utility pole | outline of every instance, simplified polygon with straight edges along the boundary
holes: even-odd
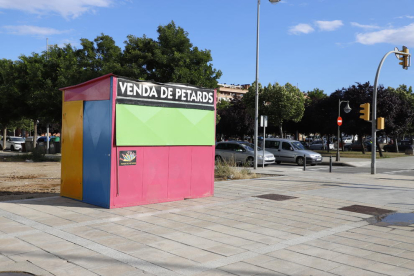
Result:
[[[391,51],[384,55],[378,67],[375,79],[372,103],[372,114],[371,118],[372,130],[371,140],[372,144],[371,153],[371,174],[376,174],[376,137],[377,125],[376,127],[377,121],[377,88],[380,71],[385,60],[388,55],[395,53],[398,59],[402,61],[398,64],[402,65],[403,69],[408,69],[410,66],[410,59],[411,55],[407,47],[403,46],[403,50],[399,51],[397,47],[395,47],[394,51]]]

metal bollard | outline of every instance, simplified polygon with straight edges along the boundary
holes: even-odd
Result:
[[[332,156],[330,156],[330,162],[329,171],[331,174],[332,170]]]
[[[304,166],[303,171],[306,171],[306,155],[304,155]]]

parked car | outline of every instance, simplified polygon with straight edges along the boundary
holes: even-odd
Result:
[[[314,141],[310,144],[309,149],[314,150],[322,150],[326,147],[325,146],[322,140],[316,140],[318,141]]]
[[[412,145],[412,142],[408,140],[404,140],[397,143],[398,144],[398,148],[399,152],[403,152],[407,149],[410,149]],[[396,152],[396,145],[394,144],[388,144],[383,147],[383,151],[388,152]]]
[[[12,151],[22,151],[22,144],[26,143],[25,142],[25,141],[22,137],[12,136],[6,136],[6,146],[4,147],[4,142],[3,138],[0,142],[0,150],[6,149],[10,149]]]
[[[362,151],[362,143],[360,142],[353,142],[355,143],[345,145],[344,148],[345,151]],[[371,143],[369,142],[363,142],[364,146],[367,151],[371,151]]]
[[[248,163],[251,167],[254,163],[254,145],[250,143],[241,141],[227,141],[225,142],[217,142],[215,150],[215,160],[218,161],[222,160],[227,161],[233,160],[237,163]],[[262,165],[263,163],[266,165],[275,163],[275,156],[271,152],[265,151],[263,157],[263,150],[258,146],[257,159],[257,163]]]
[[[300,142],[303,146],[305,149],[309,149],[309,147],[308,142],[304,141],[300,141]]]
[[[306,163],[308,164],[315,165],[321,163],[323,159],[321,155],[318,153],[305,149],[301,142],[294,140],[283,139],[277,138],[270,138],[265,140],[265,149],[274,154],[276,159],[276,163],[279,164],[282,162],[292,163],[296,163],[300,166],[304,164],[304,158],[306,155]]]
[[[327,149],[327,144],[326,142],[321,140],[317,140],[317,141],[312,142],[309,147],[310,150],[322,150]],[[329,149],[334,149],[334,144],[332,143],[329,144]]]

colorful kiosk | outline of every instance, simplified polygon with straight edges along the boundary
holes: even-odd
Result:
[[[139,81],[109,74],[77,85],[63,88],[62,127],[61,196],[70,198],[106,208],[115,208],[211,196],[214,188],[215,116],[216,90],[180,84]]]

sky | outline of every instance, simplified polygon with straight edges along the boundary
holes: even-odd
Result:
[[[250,84],[255,81],[256,57],[257,0],[0,0],[0,58],[16,60],[21,56],[46,50],[46,37],[49,44],[63,45],[68,43],[79,49],[81,37],[92,40],[102,33],[113,37],[117,45],[123,49],[126,38],[130,34],[140,37],[145,36],[156,39],[158,26],[174,22],[185,30],[194,46],[211,51],[213,67],[223,71],[218,83],[237,84]],[[261,0],[260,9],[260,35],[259,82],[265,85],[276,82],[280,84],[291,83],[304,92],[319,88],[329,95],[337,89],[346,88],[358,82],[363,83],[368,81],[373,84],[378,66],[384,55],[396,47],[406,46],[414,51],[414,0],[390,1],[386,0],[283,0],[276,4]],[[384,62],[379,79],[379,85],[397,87],[401,84],[414,85],[414,67],[404,71],[393,53]]]

